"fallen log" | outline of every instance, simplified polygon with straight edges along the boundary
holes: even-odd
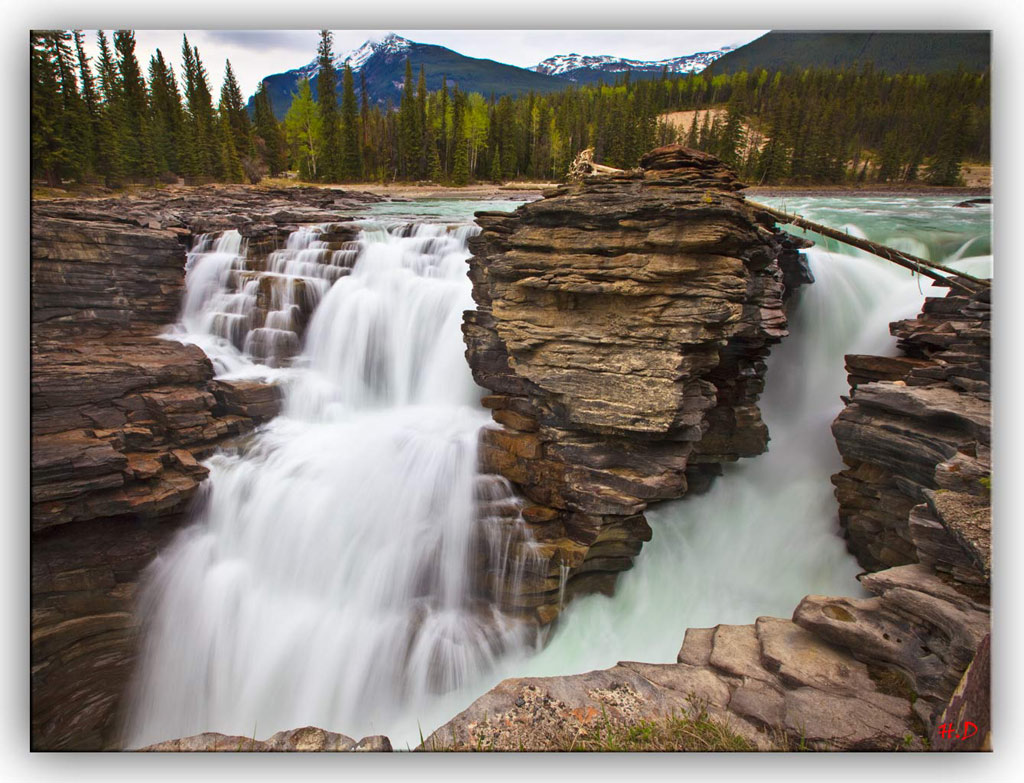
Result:
[[[934,280],[971,292],[991,285],[991,281],[982,279],[954,269],[936,262],[929,261],[893,248],[848,234],[793,214],[786,213],[763,204],[748,200],[747,203],[770,214],[778,223],[794,225],[865,251]]]

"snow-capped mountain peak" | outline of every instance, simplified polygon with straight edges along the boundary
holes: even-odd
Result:
[[[735,47],[728,46],[717,50],[652,61],[637,60],[606,55],[582,55],[574,53],[553,56],[532,67],[531,70],[547,75],[558,76],[575,81],[574,74],[581,71],[612,73],[620,73],[631,70],[648,72],[659,71],[666,69],[671,73],[698,73],[718,58]]]
[[[348,52],[335,55],[332,62],[336,70],[342,69],[347,61],[353,72],[357,72],[364,67],[371,57],[378,54],[395,55],[407,50],[415,43],[395,33],[391,32],[379,40],[369,39],[360,46]],[[319,69],[319,59],[314,59],[299,71],[300,77],[312,77]]]

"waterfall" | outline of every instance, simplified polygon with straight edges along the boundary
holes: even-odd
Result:
[[[753,623],[759,616],[789,617],[805,594],[861,595],[855,576],[861,571],[839,535],[837,509],[829,477],[843,467],[829,427],[849,390],[843,359],[846,353],[897,355],[895,340],[888,332],[889,322],[916,316],[926,295],[941,296],[943,291],[893,265],[856,250],[822,242],[806,252],[816,283],[799,289],[790,309],[790,335],[769,355],[765,391],[759,402],[771,438],[767,454],[728,466],[707,494],[654,505],[646,513],[654,533],[631,569],[620,576],[614,597],[593,594],[570,602],[544,648],[511,650],[494,669],[414,718],[435,729],[506,677],[570,675],[613,666],[620,660],[673,663],[687,627]],[[882,203],[876,208],[864,198],[806,199],[799,212],[812,220],[851,227],[850,233],[906,246],[929,247],[927,257],[942,259],[965,272],[988,278],[993,273],[990,254],[961,258],[963,245],[989,252],[988,216],[952,208],[955,199],[929,200],[928,205]],[[392,741],[416,743],[417,722],[408,719],[392,728]]]
[[[300,229],[264,262],[253,262],[237,232],[201,238],[190,255],[182,320],[169,337],[201,345],[224,377],[274,377],[286,384],[284,413],[236,448],[214,455],[194,523],[151,565],[139,608],[146,628],[127,734],[130,747],[206,731],[259,736],[310,724],[352,735],[387,733],[398,748],[412,745],[505,677],[571,674],[614,665],[618,660],[673,661],[687,627],[753,622],[759,615],[789,616],[805,593],[856,594],[858,569],[838,536],[830,476],[841,466],[829,428],[847,390],[843,354],[895,352],[887,323],[915,315],[930,287],[890,264],[823,243],[807,253],[817,282],[800,290],[791,310],[790,336],[770,355],[762,411],[772,437],[768,454],[730,466],[706,495],[660,504],[647,512],[655,534],[611,598],[596,594],[570,602],[543,650],[529,631],[495,608],[503,600],[480,581],[515,585],[525,567],[507,556],[529,540],[507,480],[475,474],[477,431],[490,423],[463,357],[461,312],[473,306],[465,266],[472,227],[399,222],[365,221],[356,242],[330,248],[320,229]],[[952,209],[952,200],[880,199],[806,199],[795,208],[807,217],[935,258],[953,257],[964,272],[991,274],[987,213]],[[302,350],[261,352],[248,337],[259,327],[293,332]],[[444,205],[427,203],[421,211],[444,219]]]
[[[282,318],[274,328],[287,329],[289,308],[311,306],[302,351],[291,363],[283,412],[240,448],[214,455],[196,521],[150,566],[139,606],[145,622],[143,652],[133,698],[129,747],[208,730],[258,736],[310,724],[357,735],[386,731],[394,720],[491,669],[502,651],[524,647],[536,632],[498,611],[477,576],[491,551],[498,551],[519,508],[506,481],[476,474],[478,430],[489,421],[463,356],[462,311],[473,306],[466,270],[466,241],[476,228],[366,223],[352,255],[339,260],[308,230],[293,232],[284,250],[272,253],[264,271],[253,272],[235,232],[200,240],[190,259],[180,336],[208,335],[225,370],[274,358],[252,350],[253,286],[272,286],[269,311]],[[225,325],[225,314],[248,319],[246,336]],[[295,280],[316,298],[304,304],[292,296]]]

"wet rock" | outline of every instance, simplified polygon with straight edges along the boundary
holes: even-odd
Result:
[[[93,750],[117,746],[117,712],[134,659],[138,628],[131,609],[140,572],[183,523],[208,471],[201,462],[221,445],[277,414],[279,390],[250,382],[213,382],[213,367],[199,348],[159,338],[159,332],[176,319],[183,290],[185,247],[208,209],[208,221],[228,220],[228,207],[293,197],[238,189],[234,203],[216,189],[183,192],[170,189],[121,199],[38,201],[32,206],[31,259],[32,301],[31,454],[32,597],[32,744],[35,749]],[[302,196],[320,202],[324,195]]]
[[[840,519],[851,551],[864,567],[874,570],[918,561],[917,545],[930,536],[933,542],[929,563],[945,557],[947,572],[956,568],[966,581],[979,581],[975,572],[985,572],[987,511],[991,469],[990,330],[990,292],[986,289],[970,297],[957,295],[929,298],[918,318],[893,323],[891,329],[906,356],[898,358],[847,356],[847,368],[854,388],[846,406],[831,426],[847,469],[832,477],[840,507]],[[939,553],[947,539],[967,549],[962,557],[949,550]],[[973,495],[978,499],[963,502],[945,490]],[[927,502],[929,511],[916,513],[912,524],[911,511]],[[946,514],[939,511],[934,498],[939,498]]]
[[[775,229],[771,217],[752,208],[735,191],[742,187],[731,170],[709,155],[673,145],[650,152],[635,172],[585,177],[581,184],[559,187],[512,213],[477,213],[482,233],[470,240],[470,273],[477,310],[465,313],[463,327],[469,362],[477,383],[491,391],[484,400],[498,426],[481,431],[481,470],[506,477],[529,503],[558,511],[567,538],[591,547],[602,540],[602,530],[641,513],[650,502],[685,495],[692,477],[698,490],[706,489],[719,464],[763,453],[769,437],[757,406],[769,348],[786,334],[785,289],[810,280],[796,261],[801,244]],[[631,565],[632,553],[612,558],[587,550],[581,563],[570,565],[568,596],[582,591],[581,575],[599,570],[611,575]],[[649,532],[635,526],[634,553]],[[553,559],[547,575],[555,578],[564,563]],[[554,594],[543,603],[557,606]]]

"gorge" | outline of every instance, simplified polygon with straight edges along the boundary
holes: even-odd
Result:
[[[941,475],[987,476],[985,300],[933,299],[926,325],[896,330],[912,359],[885,359],[884,322],[918,310],[917,282],[865,261],[800,247],[738,196],[736,179],[711,157],[669,149],[647,156],[644,171],[561,188],[511,214],[486,207],[472,229],[467,205],[442,208],[436,220],[412,220],[418,205],[366,204],[358,195],[323,191],[231,196],[214,190],[198,209],[162,196],[147,205],[67,205],[38,205],[34,217],[34,357],[39,400],[34,411],[34,737],[46,747],[135,747],[207,731],[262,736],[308,724],[416,744],[416,719],[432,730],[505,675],[578,673],[634,654],[662,664],[625,664],[607,673],[505,683],[427,740],[438,745],[548,748],[575,711],[604,708],[623,721],[684,705],[687,689],[705,695],[714,714],[761,747],[766,725],[818,732],[805,738],[823,747],[883,747],[895,737],[926,735],[988,628],[983,595],[964,597],[934,573],[985,592],[984,544],[960,522],[983,513],[982,483],[954,487],[921,468],[890,486],[879,480],[886,444],[857,447],[890,428],[878,416],[917,417],[906,438],[888,447],[906,455],[918,444],[959,467]],[[764,600],[731,601],[737,614],[713,617],[715,589],[762,589],[774,563],[747,578],[725,564],[748,535],[753,546],[792,548],[794,539],[817,542],[793,558],[792,584]],[[715,549],[713,527],[750,519],[780,481],[799,491],[794,527],[757,532],[734,527],[731,547]],[[708,603],[705,614],[639,610],[672,571],[690,571],[691,594],[671,603]],[[866,568],[885,569],[861,582],[880,598],[864,598],[853,578],[858,569],[830,528],[829,474],[834,472],[851,547]],[[846,384],[818,364],[846,353],[856,392],[834,428],[848,468],[842,474],[827,432]],[[895,623],[924,644],[943,634],[925,668],[877,641]],[[858,545],[858,533],[880,523],[862,509],[898,492],[882,550]],[[912,676],[920,707],[883,691],[871,676],[885,664]],[[865,729],[848,738],[820,718],[842,708],[862,716]],[[117,246],[148,247],[152,274],[139,281]],[[637,632],[625,617],[635,613],[660,629],[632,648],[608,640]],[[125,700],[140,616],[147,625],[137,686]],[[970,394],[976,409],[951,422],[949,394]],[[140,570],[159,549],[137,615],[132,609]],[[682,639],[687,639],[674,665],[651,637]],[[524,730],[503,735],[482,716],[503,713]],[[61,702],[83,682],[83,708],[70,715]],[[73,370],[97,393],[90,399],[66,382]],[[154,336],[175,319],[184,300],[176,341]],[[752,620],[796,607],[795,622]],[[649,503],[686,494],[702,496],[644,511]],[[194,524],[171,540],[195,497]],[[809,589],[853,598],[799,600]],[[803,327],[768,355],[787,330],[787,316]],[[802,650],[835,665],[810,670]],[[837,621],[835,605],[859,622]]]

